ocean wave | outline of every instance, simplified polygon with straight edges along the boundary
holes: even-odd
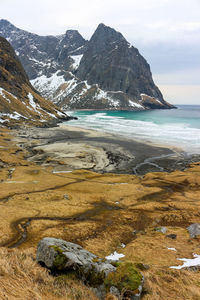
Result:
[[[159,119],[160,118],[156,119],[155,114],[151,121],[138,120],[127,118],[118,115],[109,115],[109,112],[97,112],[93,114],[87,112],[79,114],[76,111],[76,116],[78,116],[78,121],[71,121],[72,125],[85,128],[101,130],[102,131],[120,135],[129,138],[137,139],[149,142],[181,147],[186,151],[192,153],[199,153],[200,145],[200,128],[191,127],[191,125],[186,119],[186,122],[180,122],[180,119],[177,118],[177,122],[174,122],[174,118],[172,123],[168,122],[161,124]]]

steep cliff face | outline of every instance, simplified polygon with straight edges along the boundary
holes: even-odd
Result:
[[[109,91],[112,98],[116,93],[115,97],[118,101],[118,107],[124,108],[133,106],[133,102],[139,103],[140,105],[145,104],[146,107],[157,108],[168,105],[164,100],[162,95],[158,88],[155,85],[152,78],[150,67],[144,58],[140,55],[139,51],[128,43],[122,34],[107,26],[100,24],[96,30],[88,44],[87,50],[84,54],[77,71],[76,76],[82,80],[86,80],[90,85],[97,83],[102,90]],[[144,101],[144,95],[148,95],[148,99],[153,98],[150,107],[147,101]]]
[[[36,124],[37,125],[53,119],[68,117],[63,113],[54,105],[50,102],[41,97],[38,93],[32,86],[29,81],[28,77],[25,72],[22,66],[13,49],[5,38],[0,37],[0,124],[6,124],[13,125],[19,122],[24,121]]]
[[[99,83],[100,88],[110,91],[121,91],[136,98],[136,100],[140,98],[140,93],[145,93],[160,100],[163,100],[162,94],[154,84],[152,78],[150,68],[145,59],[139,54],[138,50],[129,44],[121,34],[113,29],[102,24],[100,24],[89,42],[87,51],[85,53],[77,72],[77,76],[82,80],[86,79],[89,84]]]
[[[0,34],[9,40],[15,49],[30,79],[33,86],[44,96],[66,109],[120,109],[139,110],[153,108],[171,108],[172,106],[165,101],[160,91],[154,84],[149,66],[145,59],[140,55],[139,51],[128,43],[122,34],[107,26],[100,24],[88,43],[76,30],[67,30],[64,35],[56,36],[39,36],[17,28],[6,20],[0,20]]]

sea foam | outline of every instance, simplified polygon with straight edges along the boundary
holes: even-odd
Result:
[[[124,137],[136,139],[140,141],[163,144],[163,145],[170,146],[181,147],[185,151],[189,153],[199,153],[200,147],[200,125],[198,128],[198,120],[192,119],[190,111],[187,118],[186,107],[184,110],[183,116],[181,117],[180,111],[176,110],[160,111],[161,110],[144,112],[135,112],[103,111],[79,111],[73,112],[72,115],[78,117],[78,120],[69,122],[71,125],[90,129],[94,129],[119,135]]]

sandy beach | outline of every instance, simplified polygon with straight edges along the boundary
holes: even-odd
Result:
[[[75,127],[67,124],[61,124],[57,127],[47,128],[25,128],[17,131],[17,141],[19,145],[27,150],[27,158],[31,161],[38,163],[45,166],[53,166],[55,172],[68,172],[77,169],[86,169],[98,172],[106,172],[132,174],[142,175],[149,172],[180,170],[183,170],[190,162],[199,161],[199,156],[189,156],[180,149],[172,147],[168,148],[165,146],[146,143],[103,132]]]

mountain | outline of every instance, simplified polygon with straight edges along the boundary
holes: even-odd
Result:
[[[145,59],[139,54],[139,51],[128,43],[121,33],[117,32],[113,29],[102,24],[100,24],[90,40],[86,51],[77,70],[76,76],[82,80],[86,80],[91,85],[97,83],[102,90],[109,91],[109,96],[116,99],[116,106],[122,107],[137,106],[144,104],[149,107],[166,105],[162,95],[158,88],[154,84],[149,66]],[[152,103],[148,104],[146,100],[152,97]]]
[[[67,30],[65,34],[58,36],[41,36],[27,32],[16,27],[6,20],[0,20],[0,35],[4,36],[13,46],[23,65],[30,79],[33,86],[44,96],[66,109],[123,109],[138,110],[154,108],[172,108],[173,106],[166,102],[158,88],[154,84],[149,66],[145,59],[140,55],[139,51],[128,43],[122,34],[107,26],[100,24],[89,41],[87,41],[75,30]]]
[[[0,123],[4,125],[15,126],[18,122],[25,121],[27,123],[31,123],[35,125],[41,125],[45,123],[53,120],[67,118],[67,115],[62,112],[52,103],[41,97],[38,93],[32,86],[23,68],[21,63],[17,57],[14,50],[6,39],[0,37],[0,113]]]

